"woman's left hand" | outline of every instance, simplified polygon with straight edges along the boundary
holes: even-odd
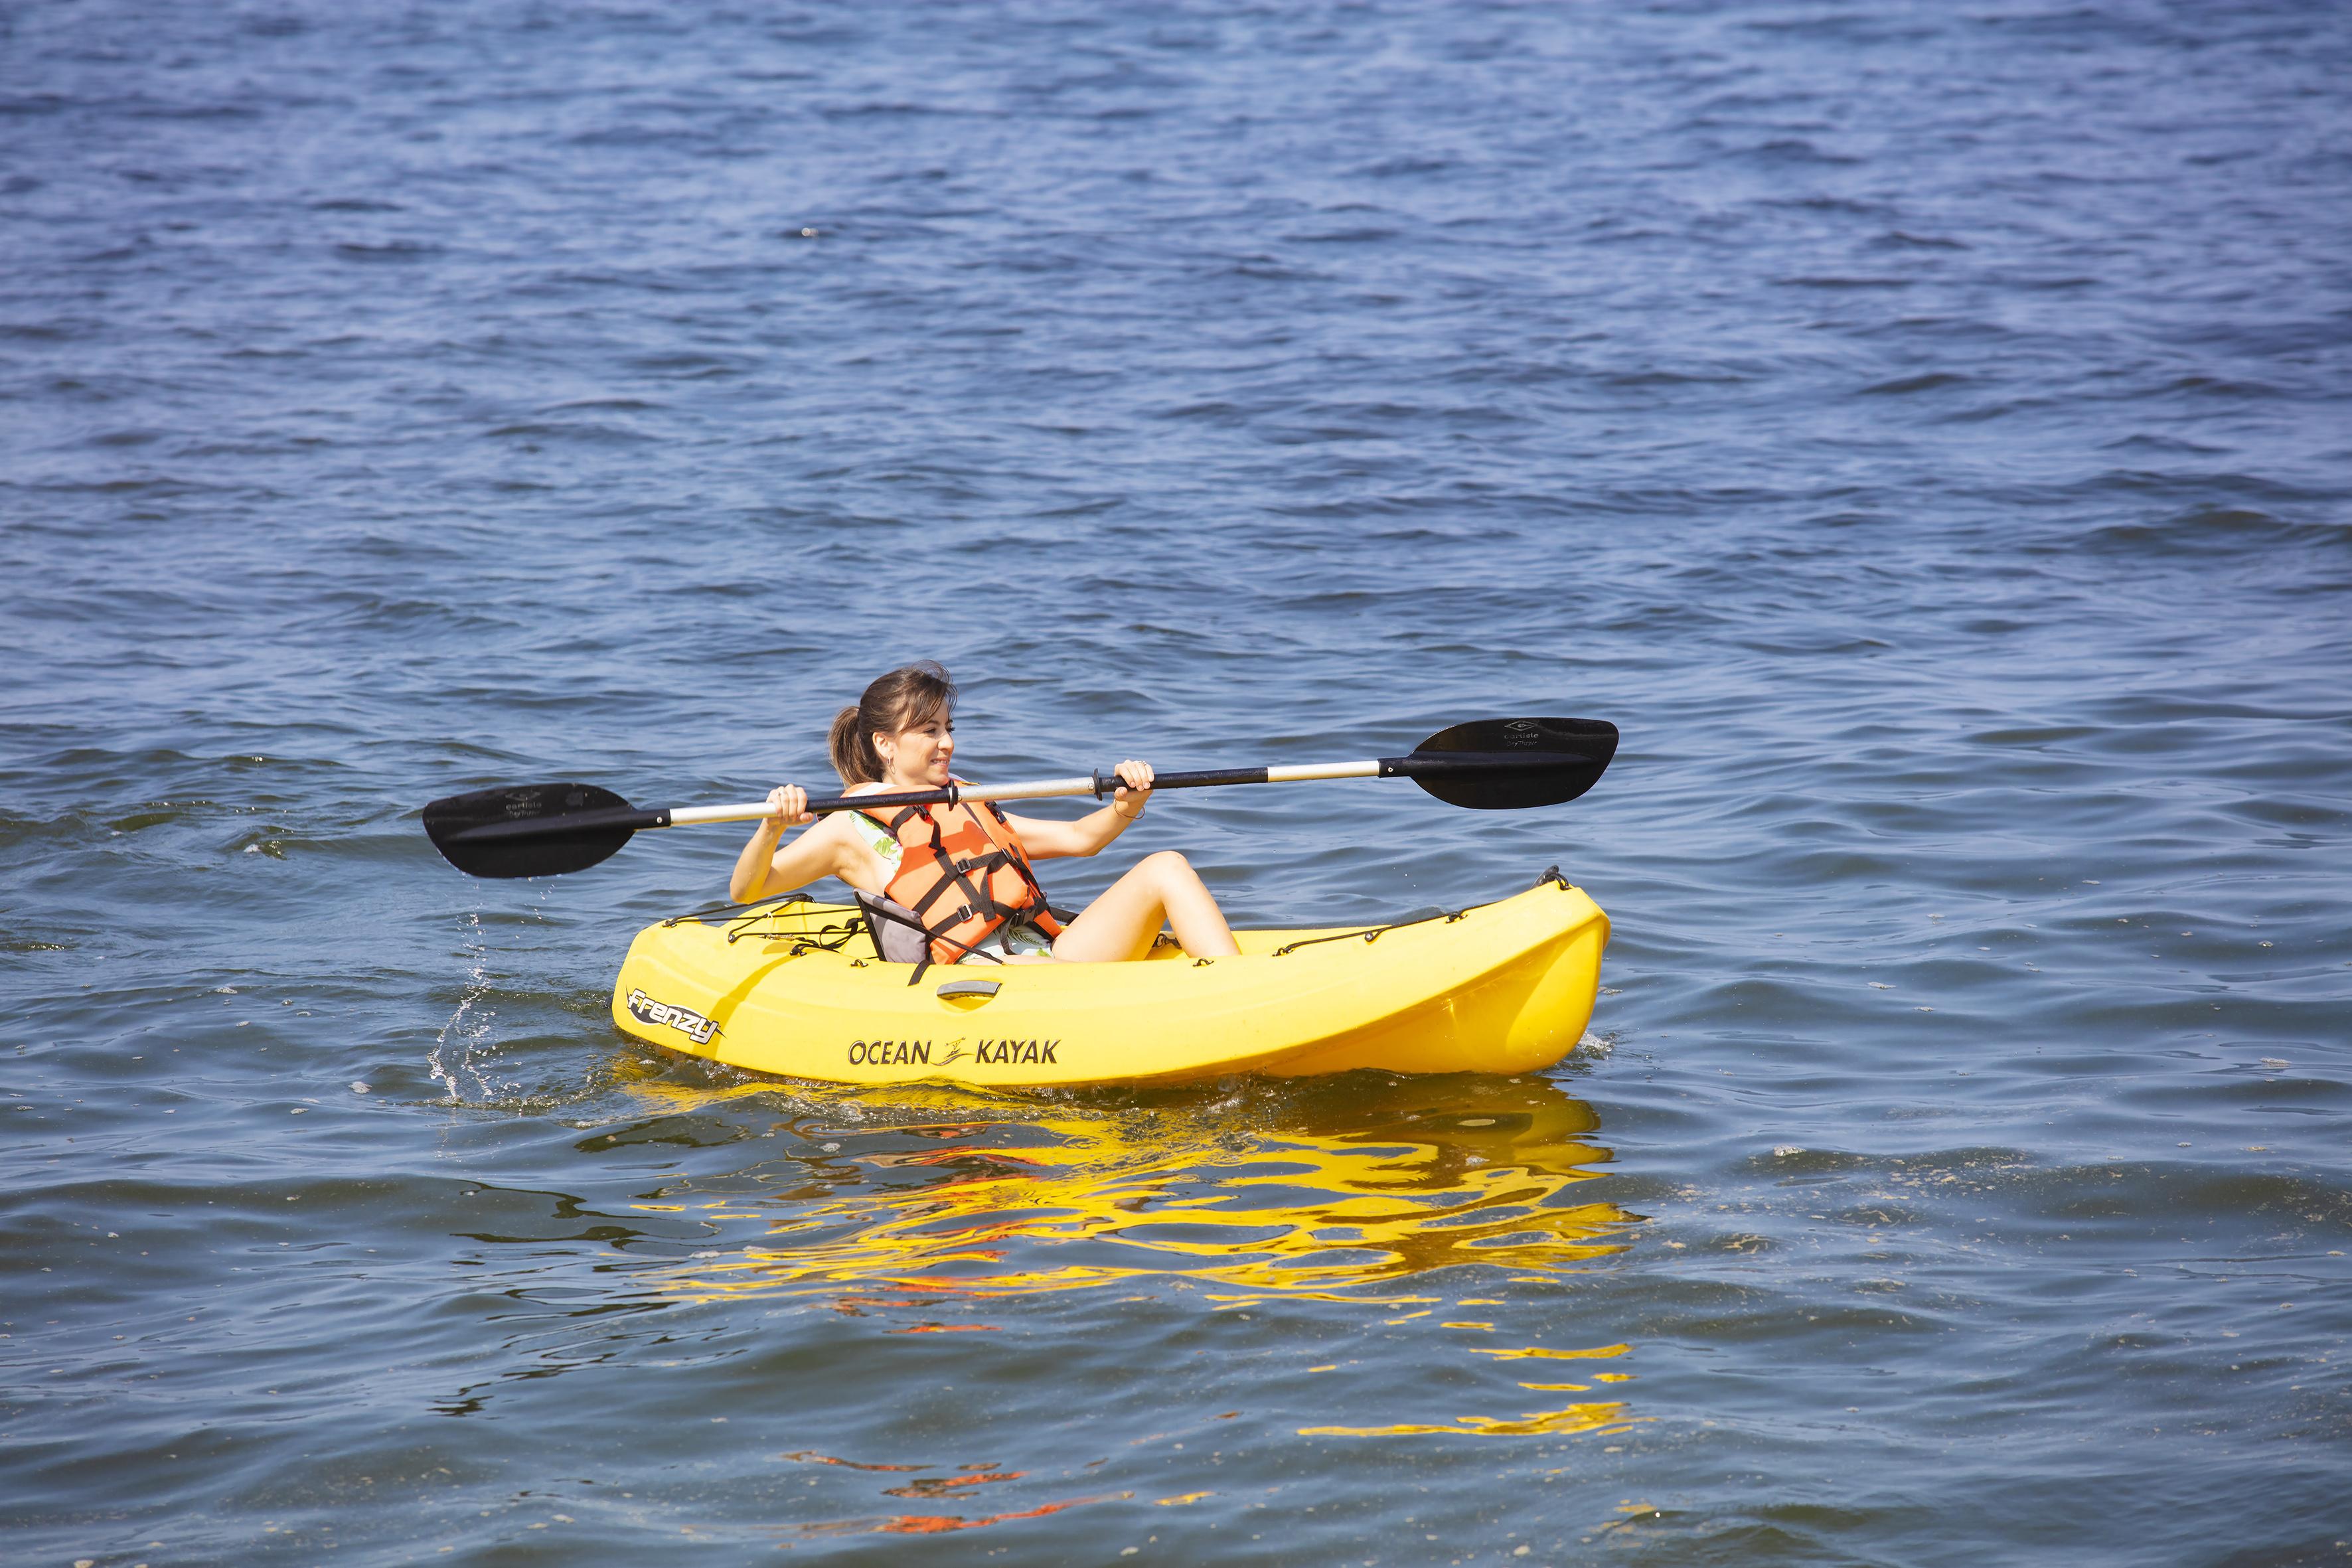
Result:
[[[1150,763],[1129,759],[1119,763],[1115,771],[1122,784],[1113,796],[1112,807],[1124,820],[1131,822],[1141,816],[1149,802],[1155,775]]]

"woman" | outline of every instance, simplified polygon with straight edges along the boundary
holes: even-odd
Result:
[[[730,897],[741,904],[792,890],[824,876],[835,876],[872,900],[887,900],[921,925],[933,963],[954,963],[975,952],[1003,962],[1117,962],[1142,957],[1167,923],[1187,953],[1199,959],[1235,954],[1239,950],[1213,897],[1181,854],[1163,850],[1144,858],[1066,926],[1052,912],[1028,863],[1034,860],[1097,855],[1144,813],[1150,796],[1154,770],[1146,763],[1128,760],[1116,770],[1121,783],[1110,805],[1073,822],[1011,816],[987,803],[835,813],[789,843],[779,843],[786,828],[815,821],[800,785],[779,786],[767,797],[772,815],[761,820],[730,879]],[[833,722],[828,743],[834,765],[852,795],[935,790],[951,783],[953,685],[942,667],[925,660],[882,676]]]

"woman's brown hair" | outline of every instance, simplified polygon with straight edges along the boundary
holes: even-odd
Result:
[[[832,763],[846,785],[882,782],[885,771],[872,738],[877,734],[895,735],[907,729],[950,714],[957,689],[945,668],[934,661],[923,660],[889,672],[868,684],[856,706],[843,709],[832,722],[828,743]]]

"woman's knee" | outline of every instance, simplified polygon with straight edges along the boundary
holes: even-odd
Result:
[[[1159,886],[1196,883],[1200,880],[1186,857],[1179,851],[1162,850],[1145,857],[1138,865]]]

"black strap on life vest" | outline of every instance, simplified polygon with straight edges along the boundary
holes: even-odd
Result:
[[[1012,866],[1026,883],[1034,898],[1034,905],[1056,920],[1066,921],[1069,917],[1061,916],[1053,910],[1043,888],[1024,856],[1012,853],[1008,850],[999,850],[999,854]],[[1012,828],[1007,816],[992,802],[980,803],[1017,843],[1018,833]]]
[[[919,815],[930,829],[932,858],[947,873],[910,906],[928,937],[963,950],[966,958],[985,951],[944,933],[944,927],[975,917],[992,921],[993,935],[1032,906],[1058,920],[1067,919],[1053,910],[1038,879],[1022,858],[1000,844],[967,861],[959,861],[944,846],[944,829],[929,806],[907,806],[886,821],[861,811],[897,840],[904,823]],[[985,874],[1000,866],[1009,866],[1022,878],[1034,898],[1034,906],[1003,905],[985,891]],[[952,887],[962,890],[964,906],[935,929],[927,918]],[[977,803],[989,811],[1008,834],[1013,832],[1007,816],[992,802]],[[928,946],[909,984],[917,983],[933,961]],[[1003,962],[994,954],[987,954],[993,962]]]

